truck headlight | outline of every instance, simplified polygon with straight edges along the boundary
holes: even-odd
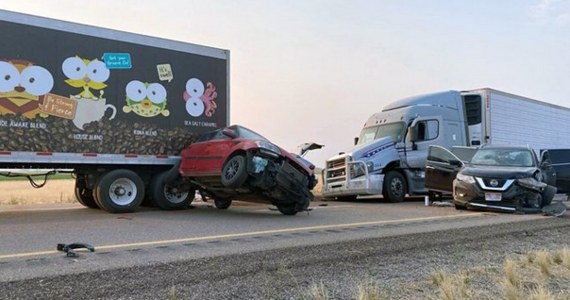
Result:
[[[471,176],[465,175],[458,173],[456,177],[457,180],[469,183],[470,184],[474,184],[475,182],[475,180],[473,176]]]
[[[364,165],[363,165],[359,163],[351,166],[352,170],[352,172],[351,177],[355,178],[356,177],[362,176],[365,174]]]
[[[374,166],[373,162],[370,161],[366,163],[367,168],[369,173],[372,173],[374,170]]]

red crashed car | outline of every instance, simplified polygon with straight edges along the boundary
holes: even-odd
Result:
[[[203,135],[195,142],[182,151],[179,172],[183,180],[190,183],[204,196],[213,198],[215,206],[220,209],[227,209],[233,200],[255,201],[260,200],[268,201],[277,207],[280,212],[286,215],[294,215],[298,212],[306,210],[313,198],[311,191],[317,182],[314,172],[314,165],[298,156],[285,151],[254,131],[238,125],[233,125]]]

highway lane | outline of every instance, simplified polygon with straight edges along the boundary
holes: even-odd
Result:
[[[313,202],[313,211],[292,216],[285,216],[263,204],[237,203],[227,210],[217,210],[207,203],[197,202],[192,209],[180,211],[164,211],[148,209],[132,214],[111,214],[74,205],[57,205],[46,207],[19,210],[0,208],[0,282],[55,274],[63,274],[122,267],[163,263],[181,260],[281,248],[414,233],[545,218],[538,215],[515,215],[456,210],[450,207],[425,207],[421,201],[410,201],[402,203],[379,203],[373,200],[363,200],[356,202]],[[96,253],[81,252],[78,258],[68,258],[55,250],[57,243],[86,242],[96,247]]]

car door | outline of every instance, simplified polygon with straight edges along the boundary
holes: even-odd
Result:
[[[544,182],[550,185],[555,186],[557,185],[557,174],[551,160],[550,154],[548,150],[546,150],[541,153],[540,162],[540,167],[542,171],[544,178]]]
[[[232,139],[220,132],[210,140],[196,143],[191,145],[187,150],[183,152],[182,165],[185,176],[212,176],[221,174],[222,164],[235,143]]]
[[[447,192],[451,192],[453,187],[453,181],[463,164],[459,158],[448,150],[440,146],[432,145],[428,149],[428,156],[426,161],[425,182],[426,189],[432,191]]]
[[[548,151],[556,176],[556,185],[559,193],[570,193],[570,149],[550,149],[546,151]]]

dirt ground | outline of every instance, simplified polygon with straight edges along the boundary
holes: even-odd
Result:
[[[38,204],[61,203],[75,203],[74,188],[74,179],[67,179],[49,180],[44,187],[37,189],[33,187],[28,180],[0,181],[0,205],[23,205]]]

